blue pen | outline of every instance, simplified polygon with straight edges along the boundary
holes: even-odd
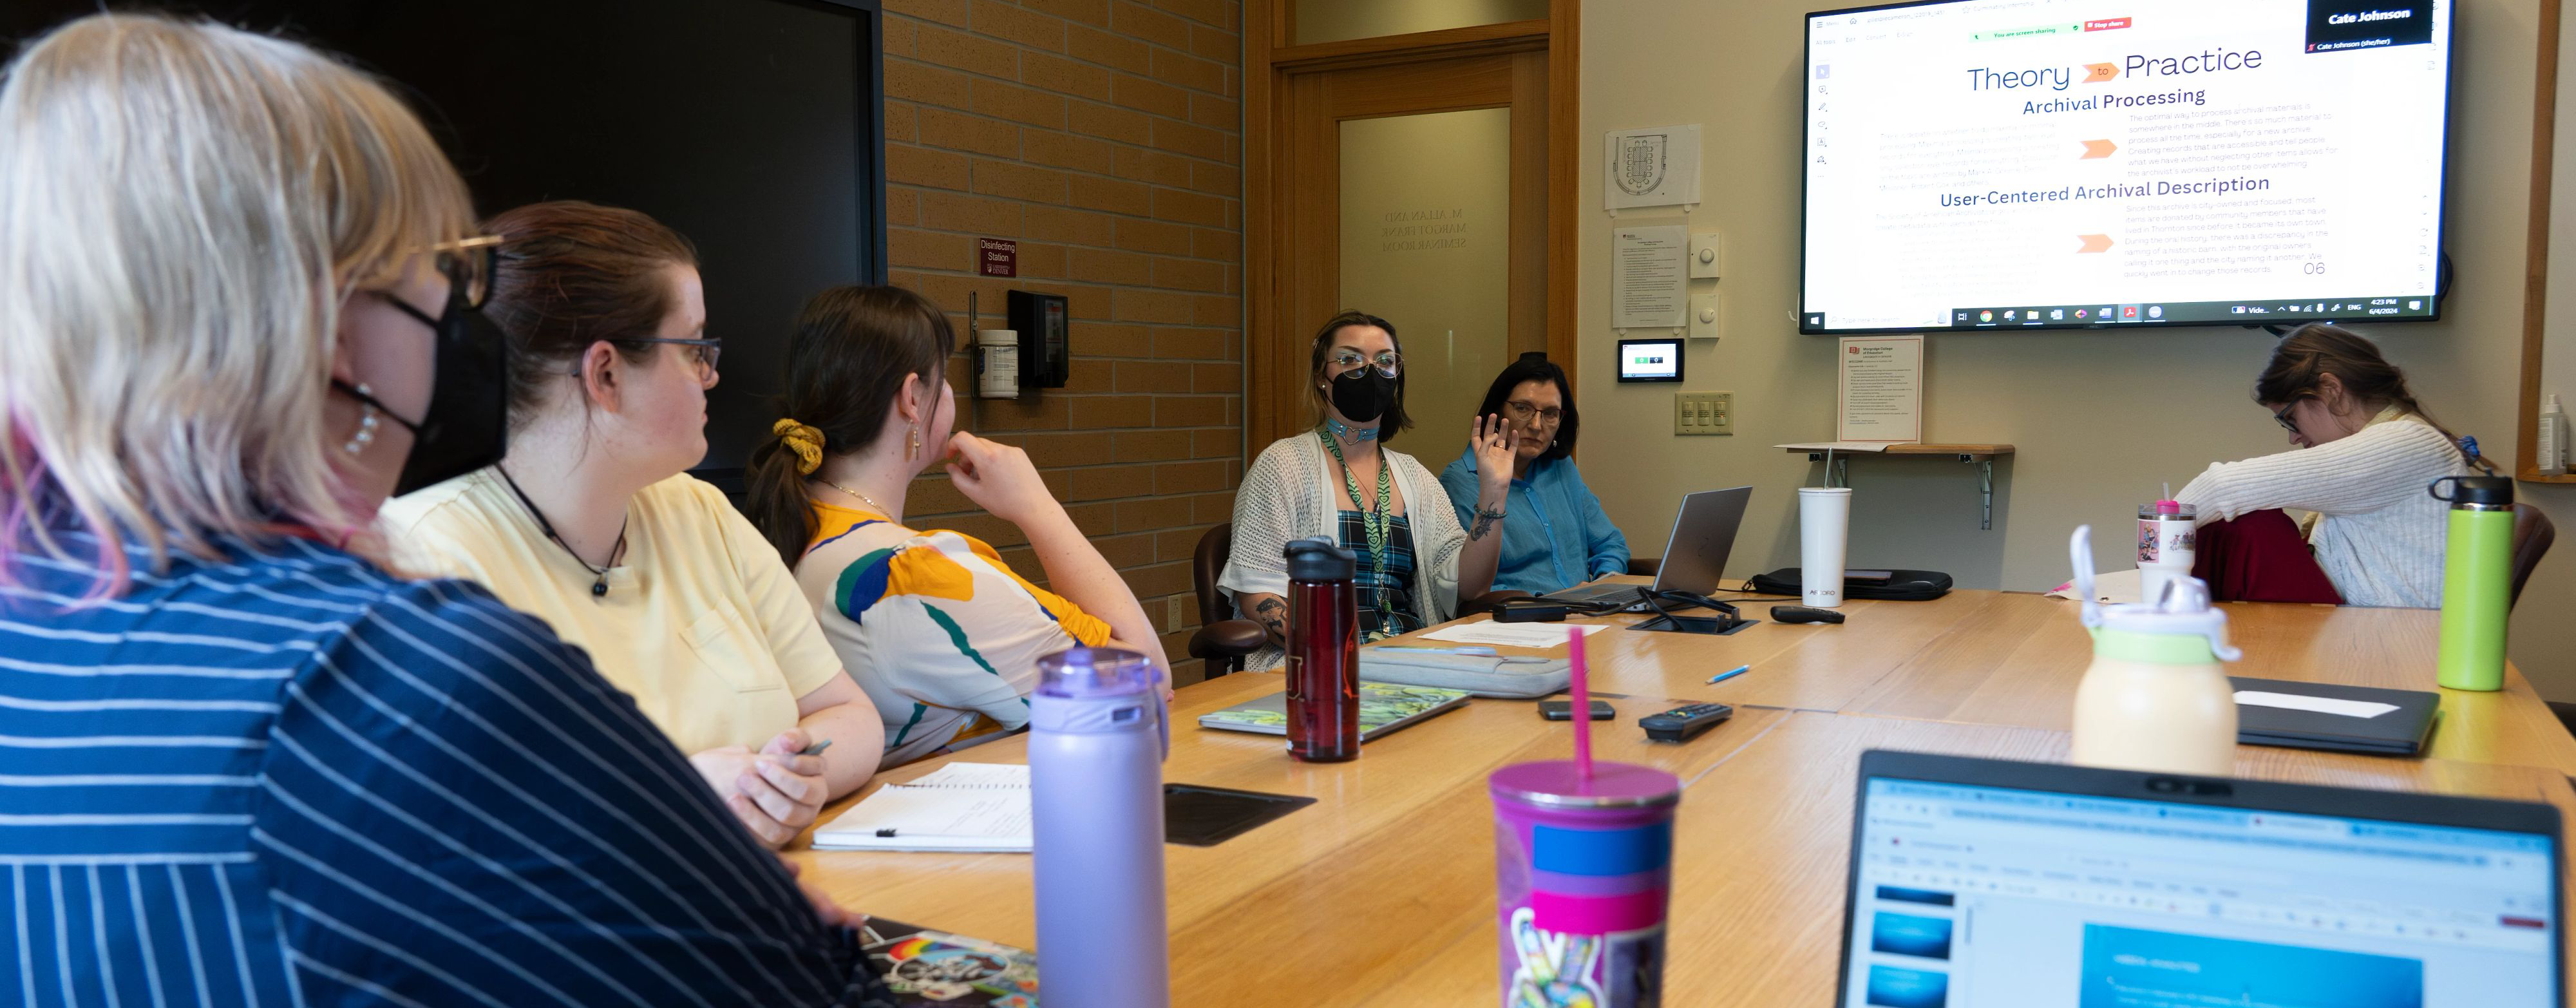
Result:
[[[1750,667],[1748,663],[1709,679],[1709,684],[1719,683],[1737,676],[1749,671]]]

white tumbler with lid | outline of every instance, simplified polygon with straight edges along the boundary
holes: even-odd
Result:
[[[1834,488],[1803,488],[1799,489],[1801,554],[1801,577],[1803,604],[1812,607],[1833,608],[1842,605],[1847,547],[1847,535],[1852,491],[1846,487]]]

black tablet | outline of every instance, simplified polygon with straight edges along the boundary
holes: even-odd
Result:
[[[1683,380],[1683,343],[1678,338],[1618,340],[1619,363],[1617,377],[1618,382],[1679,382]]]

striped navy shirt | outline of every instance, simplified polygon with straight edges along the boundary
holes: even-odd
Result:
[[[73,607],[91,578],[89,567],[26,554],[14,558],[16,585],[0,584],[0,979],[0,1002],[27,1005],[878,1005],[886,998],[846,930],[823,928],[778,859],[756,845],[670,743],[570,645],[468,582],[394,580],[344,552],[293,539],[259,549],[234,542],[224,563],[182,559],[103,604]]]

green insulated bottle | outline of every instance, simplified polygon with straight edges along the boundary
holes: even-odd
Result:
[[[2513,525],[2513,481],[2507,476],[2469,476],[2438,478],[2427,487],[2433,497],[2450,503],[2438,656],[2438,683],[2449,689],[2492,691],[2503,688],[2510,592]]]

